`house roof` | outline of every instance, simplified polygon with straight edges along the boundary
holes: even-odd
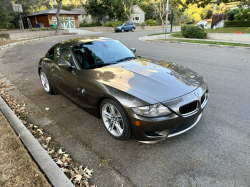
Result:
[[[81,15],[86,14],[87,14],[87,13],[83,7],[79,7],[81,8],[75,8],[71,10],[73,12],[81,14]]]
[[[29,16],[34,16],[46,14],[56,14],[57,10],[57,8],[53,8],[55,9],[44,10],[46,11],[35,12],[28,15]],[[77,13],[74,12],[61,9],[60,10],[60,14],[66,15],[69,14],[74,14],[79,15],[81,14]]]
[[[134,5],[133,8],[136,7],[140,9],[145,15],[147,13],[141,9],[138,5]]]

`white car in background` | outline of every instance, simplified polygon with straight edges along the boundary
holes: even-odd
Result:
[[[196,24],[198,26],[204,25],[202,26],[207,26],[207,21],[201,21]]]

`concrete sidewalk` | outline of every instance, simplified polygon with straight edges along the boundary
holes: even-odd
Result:
[[[246,42],[239,41],[235,41],[221,40],[204,39],[190,38],[179,38],[171,36],[171,34],[167,34],[166,37],[166,39],[176,39],[191,40],[207,41],[218,42],[222,42],[235,43],[250,44],[250,42],[246,41]],[[165,34],[161,35],[147,36],[145,36],[138,38],[139,40],[146,41],[152,41],[156,40],[165,39]]]
[[[97,34],[101,34],[104,32],[96,32],[87,30],[83,30],[78,28],[79,29],[70,29],[69,30],[68,29],[69,33],[75,33],[81,35]]]

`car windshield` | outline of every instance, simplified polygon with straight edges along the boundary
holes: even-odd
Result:
[[[124,23],[121,24],[117,27],[122,26],[124,25]]]
[[[93,68],[97,68],[98,67],[112,64],[135,58],[136,58],[136,55],[123,44],[117,40],[108,40],[104,41],[94,41],[82,44],[80,44],[72,48],[76,58],[83,69]]]

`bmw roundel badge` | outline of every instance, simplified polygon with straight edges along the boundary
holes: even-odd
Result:
[[[195,92],[194,91],[194,95],[198,97],[199,97],[199,93]]]

